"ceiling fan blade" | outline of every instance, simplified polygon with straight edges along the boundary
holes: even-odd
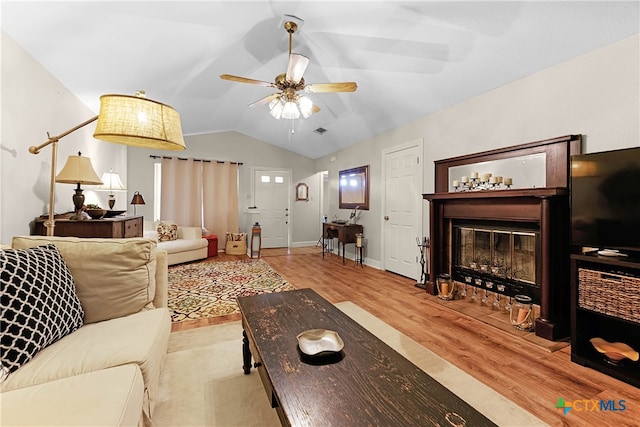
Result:
[[[289,55],[289,61],[287,70],[286,75],[287,80],[296,84],[300,81],[309,63],[309,59],[303,55],[293,53]]]
[[[226,80],[243,83],[251,84],[268,87],[276,87],[273,83],[257,80],[247,78],[233,75],[223,74],[219,76],[221,79]]]
[[[282,96],[282,93],[274,93],[272,94],[267,96],[249,105],[249,107],[259,106],[262,105],[270,103],[273,100]]]
[[[331,83],[309,84],[304,88],[309,92],[316,93],[339,92],[354,92],[357,88],[357,84],[354,82],[337,82],[335,83]]]

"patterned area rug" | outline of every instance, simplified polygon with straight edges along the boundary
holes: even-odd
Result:
[[[260,259],[249,259],[236,261],[214,262],[205,261],[193,263],[170,266],[168,272],[168,306],[172,313],[172,321],[176,322],[206,318],[237,313],[240,313],[236,301],[237,297],[290,290],[296,288],[285,280],[265,262]]]

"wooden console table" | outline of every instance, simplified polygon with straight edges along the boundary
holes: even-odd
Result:
[[[338,256],[340,253],[340,244],[342,244],[343,265],[345,262],[345,246],[349,243],[356,243],[356,234],[363,233],[363,226],[358,224],[341,224],[330,222],[332,223],[323,223],[323,258],[325,253],[325,240],[336,238],[338,239]]]
[[[126,216],[124,217],[117,217],[94,220],[81,220],[55,219],[54,236],[92,238],[120,238],[143,237],[143,216]],[[38,217],[35,221],[35,235],[47,235],[47,230],[44,223],[48,218]]]

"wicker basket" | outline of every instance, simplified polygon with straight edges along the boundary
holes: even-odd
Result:
[[[579,307],[619,318],[640,323],[640,278],[616,273],[599,271],[582,268],[578,268],[578,303]]]
[[[245,255],[247,252],[247,242],[246,233],[234,233],[226,232],[226,240],[225,253],[232,255]]]

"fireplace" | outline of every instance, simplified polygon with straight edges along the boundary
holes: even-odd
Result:
[[[539,316],[535,321],[535,334],[545,339],[556,340],[569,336],[569,191],[568,184],[570,156],[581,152],[581,135],[571,135],[562,137],[435,162],[435,193],[422,195],[429,203],[430,238],[431,248],[429,259],[431,268],[425,288],[428,294],[437,294],[436,278],[441,274],[448,274],[460,284],[510,297],[526,294],[539,309]],[[536,163],[542,161],[542,185],[534,181],[535,188],[517,188],[514,181],[514,188],[477,191],[451,191],[449,168],[486,163],[496,160],[507,161],[512,158],[517,161],[536,156]]]
[[[507,296],[526,295],[532,298],[533,304],[540,305],[541,299],[540,244],[540,234],[537,224],[518,224],[507,222],[453,221],[451,235],[452,259],[444,262],[451,265],[452,277],[455,281],[484,289]]]

